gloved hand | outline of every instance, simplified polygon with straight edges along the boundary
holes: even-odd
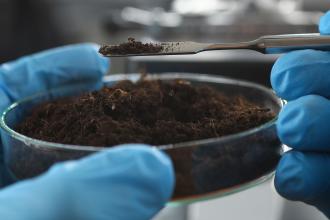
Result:
[[[173,170],[169,158],[159,151],[150,147],[139,145],[126,146],[124,147],[117,147],[105,152],[98,153],[92,156],[76,161],[67,162],[56,165],[48,172],[40,177],[15,184],[6,188],[0,192],[0,219],[21,220],[107,220],[148,220],[154,216],[164,205],[171,195],[174,183]]]
[[[55,220],[62,219],[101,220],[105,219],[124,220],[136,219],[141,220],[149,219],[162,208],[171,195],[174,183],[174,177],[172,165],[168,157],[156,149],[139,145],[117,147],[85,158],[78,161],[65,162],[54,166],[46,173],[39,177],[17,183],[0,190],[0,219],[21,220]],[[101,78],[108,68],[107,60],[100,57],[97,53],[95,45],[84,44],[82,45],[70,46],[56,49],[30,56],[0,66],[0,112],[12,102],[25,96],[44,90],[68,84],[78,89],[95,89],[101,86]]]
[[[282,196],[291,200],[300,201],[316,206],[320,210],[328,217],[330,217],[330,106],[330,52],[326,52],[310,50],[304,50],[290,53],[283,56],[276,62],[272,70],[271,79],[272,86],[278,95],[284,99],[288,100],[288,104],[280,112],[277,124],[278,135],[282,142],[293,149],[283,155],[277,168],[275,179],[275,186],[277,190]],[[330,34],[330,12],[321,17],[319,28],[322,34]]]
[[[79,90],[96,89],[102,85],[102,78],[108,69],[109,65],[108,59],[101,57],[97,51],[97,45],[93,44],[80,44],[76,45],[57,48],[21,58],[15,61],[0,65],[0,113],[11,103],[26,96],[34,94],[38,92],[62,86],[69,85]],[[0,187],[8,183],[4,170],[2,154],[2,148],[0,143]]]

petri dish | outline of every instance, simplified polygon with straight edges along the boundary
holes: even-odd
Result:
[[[173,162],[176,178],[176,184],[173,196],[168,205],[184,205],[208,199],[217,198],[242,191],[257,185],[267,180],[273,176],[275,168],[283,151],[283,147],[277,136],[276,129],[276,117],[274,119],[260,126],[235,134],[221,137],[160,146],[154,146],[168,154]],[[95,152],[104,150],[109,148],[101,147],[72,145],[48,142],[31,138],[19,133],[14,130],[15,125],[21,121],[30,112],[32,107],[42,102],[68,96],[77,95],[83,92],[71,87],[64,87],[33,95],[14,103],[7,108],[1,116],[0,122],[5,164],[12,181],[22,180],[36,176],[44,172],[56,162],[77,159]],[[208,85],[215,88],[228,96],[240,95],[259,105],[270,109],[277,114],[283,106],[282,102],[270,89],[254,83],[210,75],[186,73],[164,73],[160,74],[151,74],[147,76],[147,80],[161,80],[168,81],[178,79],[188,80],[194,85]],[[104,77],[104,86],[110,86],[119,81],[126,80],[136,81],[140,78],[140,74],[117,74]]]

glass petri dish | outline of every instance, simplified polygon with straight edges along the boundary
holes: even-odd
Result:
[[[160,146],[155,146],[169,155],[173,163],[176,177],[176,184],[173,197],[167,205],[181,205],[224,196],[244,190],[262,183],[272,177],[276,166],[283,151],[282,145],[277,136],[275,124],[276,118],[260,126],[235,134],[221,137]],[[71,145],[48,142],[31,138],[19,133],[14,130],[15,125],[21,121],[30,111],[32,107],[42,102],[66,96],[78,95],[83,92],[71,87],[63,87],[34,95],[14,103],[3,112],[0,122],[2,139],[4,147],[4,158],[6,166],[13,182],[19,180],[34,177],[44,172],[52,165],[57,162],[80,158],[95,152],[104,150],[109,148],[102,147]],[[282,107],[282,102],[270,89],[254,83],[210,75],[183,73],[148,74],[147,79],[168,81],[176,79],[182,79],[190,81],[193,85],[209,85],[229,96],[240,95],[257,104],[270,109],[277,114]],[[117,74],[104,77],[104,86],[110,86],[121,80],[130,80],[134,82],[140,78],[140,74]]]

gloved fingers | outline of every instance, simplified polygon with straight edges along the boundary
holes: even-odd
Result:
[[[323,97],[315,95],[308,95],[290,102],[284,106],[278,117],[277,128],[278,136],[283,143],[295,149],[309,151],[326,151],[330,152],[330,140],[329,136],[330,114],[330,101]]]
[[[323,15],[320,20],[319,27],[319,32],[324,35],[326,35],[330,34],[330,11],[329,11]]]
[[[97,45],[95,44],[86,43],[86,44],[71,45],[57,48],[24,57],[12,62],[6,63],[0,66],[0,87],[7,96],[11,102],[26,96],[42,91],[67,85],[80,85],[87,89],[101,86],[101,79],[108,69],[109,64],[107,59],[99,55],[97,51]]]
[[[67,195],[74,201],[90,208],[87,210],[75,210],[87,219],[112,219],[129,220],[133,219],[140,220],[151,219],[165,204],[171,196],[174,185],[174,171],[170,160],[165,154],[154,148],[148,146],[138,145],[126,145],[114,148],[108,151],[96,154],[78,161],[68,162],[55,166],[45,177],[49,176],[49,179],[55,179],[69,185],[63,185],[63,187],[68,187],[69,191]]]
[[[324,202],[329,205],[330,199],[329,195],[330,191],[330,177],[329,179],[330,171],[329,169],[330,165],[330,154],[322,153],[302,152],[293,150],[284,154],[278,165],[275,176],[275,187],[280,195],[290,200],[307,202],[309,204],[318,206]]]
[[[0,214],[6,213],[7,219],[25,219],[42,220],[47,219],[51,220],[60,219],[91,219],[106,220],[110,219],[117,220],[143,220],[150,219],[161,209],[171,196],[174,184],[174,172],[170,159],[163,153],[153,148],[143,145],[125,145],[120,147],[116,147],[90,156],[80,160],[61,163],[56,165],[45,174],[37,178],[21,182],[8,187],[0,192]],[[9,218],[12,216],[21,216],[21,218]]]
[[[310,50],[299,50],[301,51],[296,51],[283,55],[277,60],[272,69],[271,76],[271,84],[277,95],[287,100],[293,100],[306,95],[313,94],[328,97],[330,97],[330,52]]]

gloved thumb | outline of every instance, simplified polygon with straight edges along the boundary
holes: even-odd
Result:
[[[40,177],[19,183],[13,186],[7,188],[0,192],[0,219],[48,220],[67,219],[94,220],[94,219],[103,220],[113,219],[114,220],[146,220],[151,218],[162,208],[171,196],[174,183],[174,174],[171,162],[167,156],[156,149],[147,146],[139,145],[128,145],[120,147],[116,147],[110,150],[93,155],[80,160],[62,163],[55,166],[48,172]]]

